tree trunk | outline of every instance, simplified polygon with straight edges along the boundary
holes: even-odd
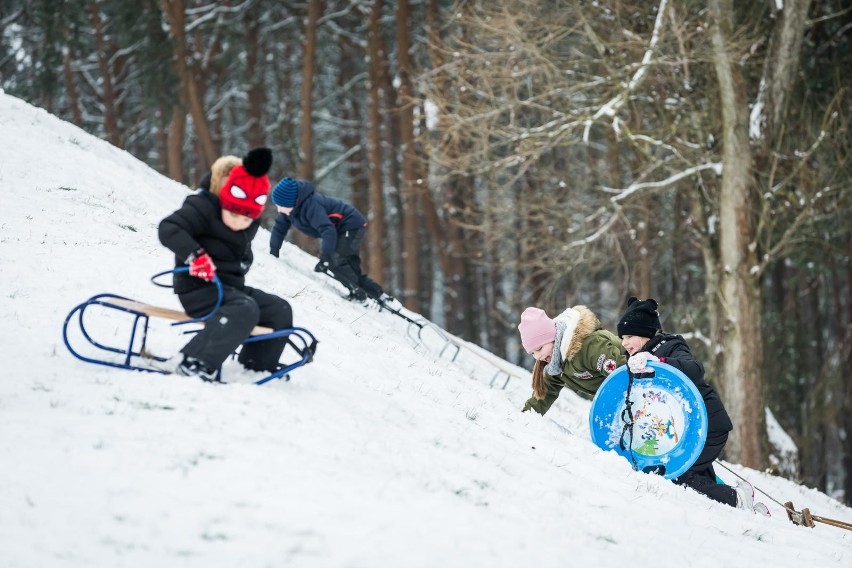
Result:
[[[103,30],[99,7],[97,2],[90,2],[89,8],[97,49],[97,57],[101,74],[101,101],[104,111],[104,128],[107,139],[114,146],[121,148],[121,138],[118,125],[116,106],[116,99],[114,87],[114,78],[108,61],[109,56]]]
[[[382,115],[381,111],[382,97],[381,91],[382,81],[382,72],[381,67],[383,59],[380,49],[381,45],[380,39],[381,29],[380,21],[383,4],[381,0],[375,0],[369,16],[368,45],[368,164],[370,210],[369,215],[368,247],[370,251],[368,273],[377,278],[382,278],[385,270],[384,244],[386,236],[384,195],[383,188],[382,126]]]
[[[759,284],[753,268],[757,266],[755,251],[755,227],[751,215],[755,210],[751,185],[752,168],[748,126],[749,115],[742,72],[729,50],[732,33],[732,0],[709,0],[714,65],[719,86],[723,126],[723,172],[719,202],[719,260],[722,267],[717,299],[721,329],[717,341],[722,350],[722,375],[725,382],[725,404],[734,423],[735,431],[727,444],[728,457],[747,466],[761,468],[765,465],[767,450],[765,423],[765,401],[762,377],[762,334]]]
[[[441,49],[442,43],[439,32],[442,26],[438,0],[429,0],[426,11],[428,48],[431,66],[434,71],[435,90],[439,95],[433,101],[437,108],[437,126],[435,136],[438,140],[435,151],[438,155],[437,164],[453,163],[459,146],[443,137],[449,130],[449,113],[451,112],[452,86],[447,75],[441,68],[444,64],[444,57]],[[423,192],[424,198],[428,205],[424,209],[426,216],[427,226],[438,255],[438,262],[443,276],[444,322],[451,322],[448,329],[453,332],[457,331],[453,316],[461,311],[459,303],[460,294],[457,286],[453,286],[453,280],[458,281],[456,269],[453,264],[452,259],[459,256],[461,247],[459,242],[454,236],[455,232],[448,229],[446,215],[443,220],[438,214],[438,205],[433,202],[431,190],[428,186]],[[446,197],[452,182],[443,184],[442,190],[438,192],[442,199]]]
[[[766,135],[777,136],[784,132],[784,122],[787,116],[794,83],[798,78],[804,33],[807,25],[807,16],[812,0],[785,0],[780,16],[774,28],[764,74],[764,83],[766,87]]]
[[[175,104],[171,110],[171,117],[167,132],[167,141],[166,172],[169,178],[182,183],[184,182],[183,165],[183,145],[186,129],[186,113],[184,108],[179,104]]]
[[[83,127],[83,123],[82,114],[80,108],[80,102],[72,67],[72,57],[69,48],[64,51],[63,60],[63,75],[67,94],[69,99],[68,103],[70,108],[73,124],[79,127]]]
[[[249,82],[247,95],[248,103],[247,111],[248,125],[248,130],[247,134],[249,146],[253,148],[262,146],[266,144],[264,129],[263,110],[265,99],[264,95],[265,91],[263,79],[262,65],[259,61],[260,44],[259,11],[256,5],[249,9],[244,17],[246,32],[246,72]]]
[[[383,280],[381,272],[371,272],[373,258],[377,256],[382,257],[385,251],[381,247],[373,248],[371,241],[371,233],[376,229],[381,230],[381,222],[377,228],[373,223],[374,213],[371,203],[368,173],[367,152],[368,141],[364,137],[364,131],[369,128],[362,105],[363,99],[369,96],[369,85],[362,91],[353,92],[353,86],[362,84],[362,69],[359,64],[359,59],[363,59],[362,45],[358,42],[347,39],[343,39],[339,53],[338,92],[343,126],[340,129],[340,139],[344,154],[350,182],[352,201],[353,206],[364,214],[369,226],[366,239],[361,248],[362,266],[364,271],[381,284]],[[352,27],[351,32],[355,33],[355,26],[360,27],[362,22],[353,20],[348,22]]]
[[[166,16],[171,34],[174,40],[175,58],[175,70],[179,81],[182,98],[192,117],[196,138],[203,162],[202,169],[208,169],[218,156],[218,152],[212,139],[204,107],[203,96],[203,91],[196,82],[196,73],[194,67],[190,65],[185,25],[185,7],[184,0],[161,0],[163,11]]]
[[[852,281],[852,269],[848,267],[836,266],[832,272],[832,278],[835,291],[845,290],[845,297],[838,292],[834,300],[836,333],[838,340],[838,376],[845,375],[852,366],[852,330],[849,326],[850,302],[849,286]],[[840,412],[840,425],[845,435],[843,439],[843,454],[841,470],[845,473],[840,487],[845,497],[846,505],[852,504],[852,437],[847,434],[852,431],[852,380],[845,380],[845,387],[839,396],[842,398]],[[847,251],[852,245],[852,238],[847,238]],[[842,309],[845,304],[846,308]]]
[[[398,215],[391,216],[390,210],[400,215],[403,209],[401,197],[401,178],[399,168],[400,128],[395,110],[399,107],[397,92],[393,77],[390,72],[389,51],[384,34],[377,37],[380,59],[378,66],[380,71],[381,101],[385,110],[383,124],[384,128],[383,161],[386,172],[384,178],[389,190],[385,199],[386,205],[385,245],[388,258],[393,259],[385,265],[387,281],[392,281],[394,290],[402,290],[403,286],[402,280],[403,260],[402,230]]]
[[[403,260],[404,272],[401,299],[408,308],[416,312],[420,311],[418,292],[420,277],[419,262],[418,215],[419,201],[418,197],[419,187],[415,180],[416,164],[416,154],[414,144],[413,113],[413,89],[411,75],[413,69],[410,54],[410,38],[408,26],[410,17],[409,0],[400,0],[397,7],[396,24],[396,36],[398,53],[399,99],[398,116],[402,147],[402,164],[403,236]]]
[[[297,168],[299,178],[313,180],[315,175],[313,144],[313,85],[316,68],[317,34],[317,25],[323,11],[322,0],[310,0],[306,25],[302,69],[302,78],[300,108],[300,117],[299,162]],[[316,255],[320,254],[318,242],[297,230],[293,237],[295,243],[302,249]]]
[[[300,153],[299,176],[305,179],[313,179],[315,166],[314,165],[312,116],[313,110],[313,82],[315,73],[317,41],[317,25],[323,11],[322,0],[310,0],[306,26],[301,91],[301,129],[299,155]]]

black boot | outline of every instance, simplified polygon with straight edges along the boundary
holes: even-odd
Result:
[[[195,376],[206,382],[221,382],[216,369],[212,369],[199,360],[194,358],[185,356],[183,360],[178,366],[176,370],[177,374],[185,376]]]

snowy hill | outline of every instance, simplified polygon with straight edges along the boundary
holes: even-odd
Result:
[[[289,383],[209,385],[194,379],[131,372],[87,364],[73,358],[62,344],[61,325],[70,308],[95,293],[112,292],[164,306],[179,307],[170,291],[151,286],[149,276],[171,267],[172,255],[156,239],[158,221],[179,206],[189,190],[161,176],[137,159],[40,110],[0,92],[0,299],[0,348],[6,371],[0,384],[0,567],[73,566],[420,567],[623,566],[637,563],[695,567],[744,566],[852,566],[852,532],[824,525],[809,529],[792,525],[779,505],[765,498],[773,517],[765,518],[723,506],[657,477],[633,472],[625,459],[597,450],[588,439],[587,403],[566,392],[546,417],[518,412],[529,393],[529,383],[512,379],[507,390],[488,387],[494,369],[478,356],[462,356],[458,365],[410,342],[402,319],[342,301],[340,291],[311,271],[316,259],[287,244],[278,260],[266,254],[268,233],[262,229],[255,242],[256,259],[248,284],[280,294],[293,304],[296,324],[308,328],[321,340],[315,362],[295,372]],[[852,510],[814,490],[736,466],[730,466],[780,502],[789,500],[821,516],[852,522]],[[164,327],[157,349],[176,352],[186,340]]]

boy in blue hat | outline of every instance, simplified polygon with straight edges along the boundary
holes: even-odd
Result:
[[[306,180],[295,180],[286,176],[272,190],[272,199],[279,212],[273,227],[270,242],[270,253],[277,258],[283,242],[291,226],[312,237],[321,239],[321,255],[315,271],[328,274],[343,284],[350,292],[349,299],[362,302],[369,297],[384,303],[391,299],[377,283],[361,271],[360,245],[365,233],[367,225],[365,217],[351,205],[341,200],[329,197],[316,192],[314,184]]]

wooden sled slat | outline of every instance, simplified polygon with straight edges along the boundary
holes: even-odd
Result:
[[[177,321],[183,321],[192,319],[184,312],[178,310],[156,306],[136,301],[117,298],[112,298],[107,303],[142,313],[151,317],[157,317]],[[272,333],[274,329],[264,326],[255,326],[249,335],[254,336]]]

